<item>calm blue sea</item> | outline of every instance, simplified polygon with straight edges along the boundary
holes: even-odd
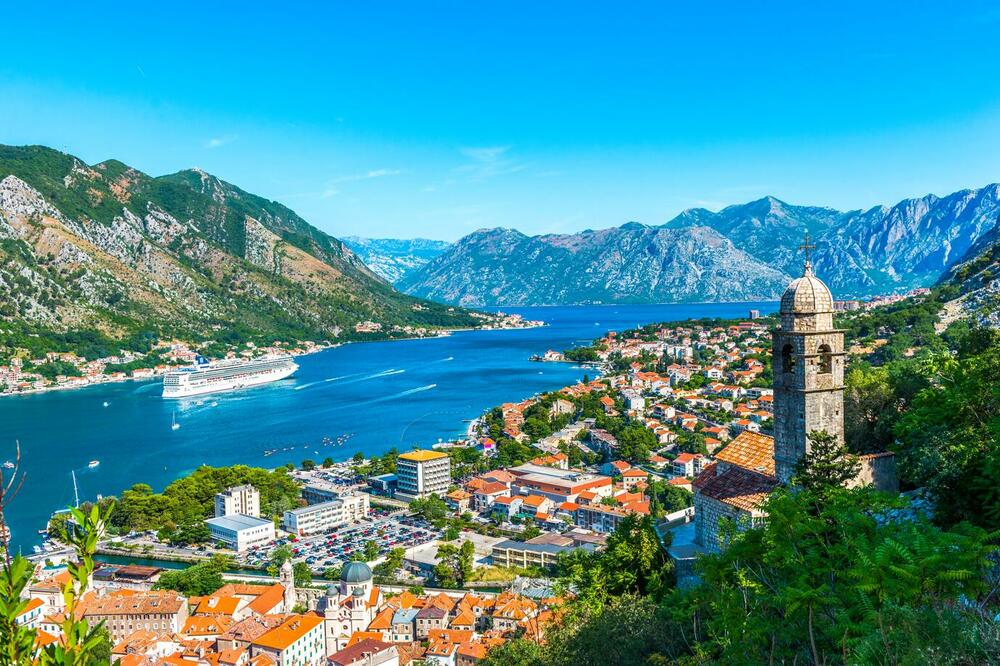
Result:
[[[298,359],[301,367],[293,378],[260,388],[178,401],[161,400],[159,382],[130,382],[32,395],[0,398],[0,460],[13,459],[15,439],[20,441],[26,482],[7,510],[14,546],[28,550],[41,539],[36,535],[52,512],[73,502],[71,470],[76,472],[81,500],[114,494],[140,481],[159,489],[202,464],[221,465],[240,463],[272,467],[305,459],[345,459],[359,451],[369,454],[433,443],[465,433],[469,421],[491,406],[561,387],[582,377],[585,371],[567,364],[529,363],[529,355],[587,343],[605,333],[647,323],[707,316],[742,317],[753,307],[767,313],[777,309],[774,303],[701,304],[503,308],[548,323],[546,327],[523,330],[464,332],[437,339],[347,345]],[[324,445],[323,439],[351,434],[344,446]],[[182,425],[179,430],[171,430],[172,416]],[[94,458],[101,462],[94,470],[86,466]],[[280,449],[267,457],[264,451]]]

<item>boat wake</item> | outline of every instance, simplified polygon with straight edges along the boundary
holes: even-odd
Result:
[[[394,400],[418,393],[432,390],[438,386],[434,383],[406,390],[392,394],[383,396],[359,403],[339,406],[334,409],[340,409],[355,408],[361,404],[366,405],[379,403]]]
[[[392,368],[380,372],[361,377],[362,373],[357,373],[346,375],[332,377],[325,379],[311,382],[294,387],[296,391],[305,389],[320,384],[336,382],[346,379],[351,379],[341,383],[344,384],[349,384],[392,375],[404,373],[406,369],[396,369]]]
[[[411,389],[402,392],[390,397],[393,398],[403,397],[405,396],[433,389],[437,387],[437,384],[432,383],[424,386]]]

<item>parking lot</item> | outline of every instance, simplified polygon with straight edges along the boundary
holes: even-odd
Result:
[[[367,542],[372,540],[378,545],[380,558],[394,548],[408,549],[431,542],[441,537],[442,533],[420,518],[400,516],[360,523],[323,534],[293,539],[280,539],[271,545],[248,550],[241,558],[247,565],[260,567],[268,565],[274,548],[287,544],[292,548],[293,561],[307,563],[315,574],[320,574],[327,568],[340,566],[345,562],[350,561],[355,554],[362,553]]]

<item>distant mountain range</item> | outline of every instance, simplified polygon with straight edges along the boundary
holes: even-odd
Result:
[[[448,242],[428,239],[372,239],[355,236],[346,236],[341,240],[377,274],[391,283],[395,283],[417,270],[433,259],[442,254],[452,245]]]
[[[369,320],[381,323],[386,334],[395,326],[435,327],[474,325],[477,321],[470,313],[404,295],[375,274],[344,243],[315,228],[285,206],[247,192],[198,169],[153,178],[114,159],[91,166],[76,157],[41,146],[0,146],[0,322],[10,344],[11,331],[73,331],[91,329],[115,338],[143,331],[186,338],[339,339],[354,337],[354,325]]]
[[[791,205],[771,197],[714,211],[689,209],[660,227],[631,222],[616,228],[568,234],[528,236],[511,229],[486,229],[469,234],[421,268],[402,277],[395,286],[408,293],[435,300],[468,306],[591,303],[724,301],[777,298],[789,280],[800,274],[803,258],[799,248],[807,231],[816,245],[812,259],[818,274],[829,284],[838,298],[861,297],[931,285],[955,264],[964,260],[977,241],[996,227],[1000,210],[1000,186],[994,184],[975,190],[963,190],[944,197],[930,195],[889,206],[843,212],[827,208]]]

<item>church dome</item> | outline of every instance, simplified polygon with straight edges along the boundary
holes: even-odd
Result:
[[[829,313],[833,312],[833,298],[830,290],[821,280],[814,276],[810,265],[807,264],[803,276],[792,281],[786,289],[781,298],[780,309],[781,314],[806,314]]]
[[[352,561],[343,566],[341,574],[341,581],[347,583],[364,583],[372,580],[372,572],[369,566],[363,562]]]
[[[327,586],[326,592],[326,596],[332,598],[338,596],[339,592],[339,588],[335,585],[332,584]]]

